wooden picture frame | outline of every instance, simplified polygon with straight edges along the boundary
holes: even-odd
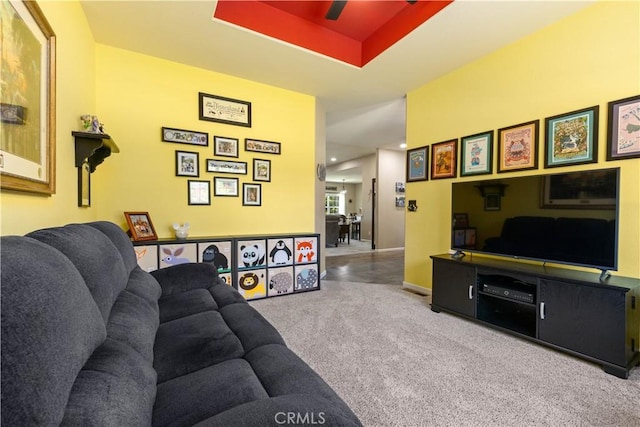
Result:
[[[438,179],[455,178],[457,175],[457,151],[458,139],[451,140],[437,143],[431,145],[431,166],[430,168],[432,180]]]
[[[211,182],[207,180],[188,180],[188,205],[211,205],[211,195],[210,186]]]
[[[251,104],[250,102],[199,92],[199,119],[202,120],[246,127],[251,127]]]
[[[77,168],[78,174],[78,207],[91,207],[91,185],[90,187],[91,179],[90,164],[85,161],[81,166]]]
[[[247,162],[231,161],[227,161],[215,159],[207,159],[207,172],[246,175],[247,173]]]
[[[214,196],[229,197],[235,197],[239,196],[239,182],[238,178],[218,177],[214,177]]]
[[[208,133],[164,127],[162,127],[162,141],[167,142],[187,144],[201,146],[209,146],[209,137]]]
[[[148,212],[123,212],[130,230],[128,233],[134,241],[158,240],[158,238]]]
[[[640,95],[608,102],[608,118],[607,161],[627,159],[640,157]]]
[[[261,192],[261,184],[249,183],[243,183],[243,206],[261,206],[261,201],[262,197]]]
[[[0,156],[1,189],[50,195],[55,193],[56,92],[56,35],[36,2],[16,0],[8,3],[3,9],[10,16],[3,16],[3,50],[12,51],[16,56],[12,67],[21,79],[3,78],[7,85],[2,88],[3,92],[13,94],[15,104],[1,103],[0,108],[0,120],[2,124]]]
[[[217,156],[230,157],[239,158],[239,140],[235,138],[226,137],[220,136],[214,136],[214,155]]]
[[[270,160],[261,159],[253,158],[253,181],[257,181],[270,182],[271,180],[271,164]]]
[[[413,149],[407,150],[406,159],[406,183],[412,182],[428,180],[428,172],[429,146],[423,146]]]
[[[176,176],[180,176],[199,177],[199,153],[195,152],[185,151],[181,151],[177,150],[175,153],[175,172]]]
[[[545,168],[557,167],[569,165],[596,163],[598,156],[598,120],[599,106],[595,106],[546,118],[545,123]]]
[[[279,155],[281,154],[281,143],[272,141],[268,141],[255,139],[245,138],[245,151]]]
[[[493,141],[494,131],[488,131],[468,136],[461,137],[460,158],[460,176],[466,176],[490,174],[493,172]]]
[[[538,169],[538,135],[539,121],[536,120],[504,128],[498,129],[498,145],[497,149],[498,155],[497,171],[500,173],[533,169]]]

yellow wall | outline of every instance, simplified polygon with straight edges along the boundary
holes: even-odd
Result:
[[[310,96],[111,47],[97,45],[97,83],[98,114],[106,129],[121,149],[121,153],[113,155],[97,168],[93,189],[97,201],[98,217],[124,224],[123,211],[144,211],[149,213],[159,237],[173,237],[170,225],[175,222],[190,222],[190,236],[310,232],[314,231],[315,125],[315,98]],[[242,197],[212,197],[210,206],[189,206],[187,202],[187,180],[192,178],[175,176],[175,150],[199,152],[200,180],[210,180],[213,189],[213,176],[240,177],[240,193],[244,182],[252,182],[252,159],[258,158],[271,160],[271,182],[262,182],[262,207],[242,207]],[[250,128],[198,120],[198,92],[252,102],[252,124]],[[224,160],[248,162],[248,175],[213,174],[206,172],[206,158],[213,158],[213,135],[237,138],[239,142],[239,158],[215,157]],[[162,142],[161,131],[162,126],[204,132],[210,135],[209,147]],[[244,152],[244,138],[249,138],[281,142],[282,155]]]
[[[544,118],[595,105],[600,105],[599,136],[599,162],[593,165],[554,168],[554,172],[619,166],[621,170],[621,198],[619,232],[618,275],[640,277],[640,159],[605,162],[607,102],[640,94],[640,21],[640,2],[602,2],[589,7],[536,33],[409,93],[407,97],[407,140],[409,148],[425,145],[534,120],[540,119],[539,165],[544,165]],[[406,216],[405,282],[430,289],[432,273],[430,255],[444,253],[450,248],[451,179],[407,184],[406,199],[417,199],[419,210]],[[540,166],[540,171],[517,172],[482,176],[474,179],[506,177],[539,173],[544,169]],[[457,178],[457,180],[471,180],[475,178]]]
[[[71,132],[79,129],[79,118],[81,114],[94,112],[96,107],[95,84],[95,44],[80,4],[75,2],[39,2],[40,7],[55,32],[57,40],[57,72],[56,169],[56,194],[49,197],[4,191],[0,193],[1,217],[0,230],[1,234],[22,234],[38,228],[63,224],[69,222],[83,222],[95,219],[95,208],[81,209],[77,207],[77,174],[74,164],[74,142]]]
[[[96,44],[79,3],[75,2],[40,2],[41,8],[57,35],[57,129],[56,194],[46,197],[2,191],[1,196],[1,234],[22,234],[38,228],[95,220],[111,220],[125,227],[124,211],[148,211],[160,238],[173,236],[170,226],[173,222],[191,222],[191,236],[308,232],[315,231],[314,196],[316,130],[314,97],[131,52]],[[213,182],[214,174],[205,172],[206,158],[213,158],[213,135],[239,138],[241,156],[236,160],[248,162],[248,175],[239,176],[240,184],[252,181],[252,158],[271,159],[271,182],[262,182],[262,207],[243,207],[241,197],[212,197],[211,206],[187,206],[187,177],[175,177],[175,150],[196,151],[200,156],[200,179]],[[92,175],[92,207],[77,208],[77,173],[74,163],[74,142],[71,132],[80,129],[79,116],[87,113],[97,115],[121,150],[104,161]],[[199,91],[252,102],[252,128],[247,128],[198,120],[198,95]],[[161,142],[162,126],[207,132],[211,139],[208,147]],[[281,142],[282,155],[244,152],[244,137]]]

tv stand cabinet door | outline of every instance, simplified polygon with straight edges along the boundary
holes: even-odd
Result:
[[[542,279],[540,283],[539,328],[539,339],[546,342],[616,365],[623,366],[627,364],[625,353],[625,293],[620,291]]]
[[[441,261],[434,259],[433,264],[432,297],[432,310],[435,311],[442,309],[460,314],[466,316],[475,318],[476,298],[476,268],[472,266],[458,265],[454,263]]]

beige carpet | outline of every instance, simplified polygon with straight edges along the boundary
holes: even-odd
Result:
[[[323,281],[322,290],[250,302],[279,330],[290,347],[325,379],[358,415],[365,426],[640,426],[640,368],[633,369],[630,379],[623,380],[604,373],[600,366],[444,313],[432,313],[425,297],[401,290],[399,286]]]

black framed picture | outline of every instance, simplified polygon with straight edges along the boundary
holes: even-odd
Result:
[[[188,180],[188,205],[211,205],[210,190],[210,181],[198,180]]]
[[[199,153],[195,152],[185,151],[176,151],[176,176],[180,176],[199,177]]]
[[[243,183],[243,206],[261,206],[261,184],[247,183]]]
[[[258,181],[271,182],[271,164],[270,160],[260,159],[253,159],[253,180]]]
[[[238,126],[251,127],[251,104],[250,102],[199,92],[199,119],[202,120],[216,122]]]

